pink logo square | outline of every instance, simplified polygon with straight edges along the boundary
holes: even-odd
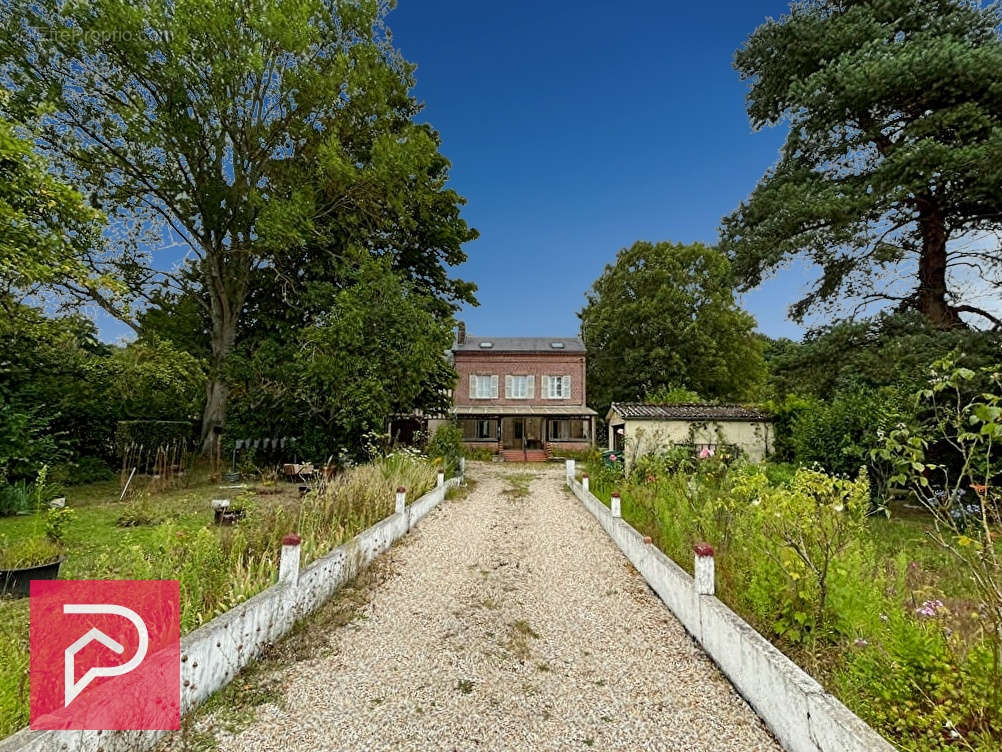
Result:
[[[30,725],[31,729],[176,730],[180,725],[180,602],[178,581],[51,581],[30,582]]]

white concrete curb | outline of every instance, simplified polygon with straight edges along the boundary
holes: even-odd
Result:
[[[568,471],[568,484],[574,494],[593,515],[662,600],[768,726],[784,749],[790,752],[894,752],[893,746],[852,712],[713,595],[697,595],[693,578],[622,519],[614,517],[610,509],[581,485]]]
[[[181,638],[181,714],[188,713],[228,683],[269,643],[276,641],[289,631],[297,620],[307,615],[331,598],[340,587],[417,525],[420,520],[443,501],[448,490],[461,482],[462,477],[456,477],[433,489],[409,506],[376,524],[298,572],[298,579],[274,585]],[[0,741],[0,752],[134,752],[151,749],[168,731],[34,731],[23,729]]]

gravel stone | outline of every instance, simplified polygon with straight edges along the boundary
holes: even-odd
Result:
[[[374,587],[357,620],[339,627],[329,627],[329,648],[278,672],[281,701],[260,706],[252,723],[234,733],[217,733],[218,749],[227,751],[286,752],[293,750],[563,750],[570,749],[750,752],[781,749],[768,731],[590,516],[563,486],[564,467],[468,463],[468,472],[479,484],[468,498],[447,501],[387,555],[393,574]],[[511,485],[504,476],[533,472],[528,497],[504,493]]]

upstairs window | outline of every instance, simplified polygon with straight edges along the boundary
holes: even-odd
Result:
[[[498,396],[498,375],[481,375],[470,375],[470,399],[496,399]]]
[[[544,393],[547,399],[569,399],[571,388],[571,377],[568,375],[552,375],[544,377]]]
[[[534,397],[534,377],[530,375],[511,375],[506,377],[506,385],[505,396],[509,399],[530,399]]]

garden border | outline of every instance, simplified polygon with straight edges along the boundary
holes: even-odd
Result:
[[[191,711],[232,680],[263,648],[289,632],[296,622],[329,600],[339,588],[416,526],[419,521],[443,501],[449,489],[459,484],[464,477],[462,467],[459,475],[437,486],[408,506],[377,523],[331,551],[300,572],[294,569],[290,580],[280,577],[279,582],[181,638],[181,715]],[[170,731],[34,731],[26,728],[0,740],[0,752],[134,752],[151,748]],[[298,561],[298,544],[295,553]]]
[[[771,730],[783,748],[789,752],[894,752],[894,747],[715,596],[698,594],[692,577],[592,494],[576,479],[573,461],[568,461],[566,482],[573,493],[596,519],[660,598]]]

